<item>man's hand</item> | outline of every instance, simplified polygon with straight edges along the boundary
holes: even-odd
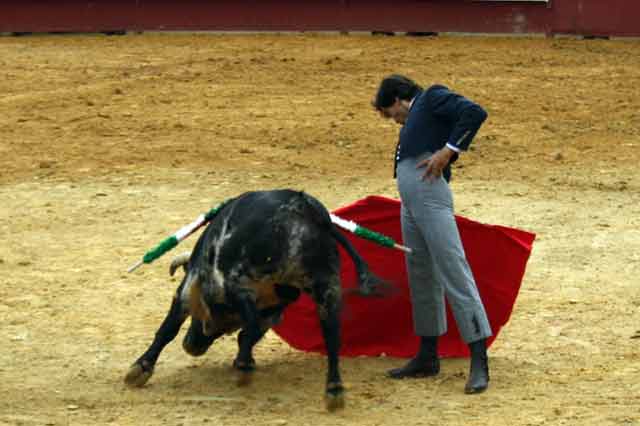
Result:
[[[422,176],[422,180],[428,179],[432,181],[440,177],[444,168],[448,165],[451,158],[454,154],[454,151],[445,146],[430,157],[418,163],[417,168],[421,168],[426,167],[425,173]]]

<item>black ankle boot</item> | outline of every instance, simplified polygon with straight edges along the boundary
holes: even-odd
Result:
[[[470,343],[469,346],[471,353],[470,372],[468,380],[465,386],[465,393],[472,394],[484,392],[488,386],[489,379],[488,358],[486,350],[486,339],[482,339],[475,342]]]
[[[386,373],[390,378],[399,379],[434,376],[438,374],[440,370],[440,366],[437,351],[437,336],[427,336],[421,338],[419,353],[404,366],[400,368],[390,370]]]

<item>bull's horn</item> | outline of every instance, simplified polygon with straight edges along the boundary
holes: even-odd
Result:
[[[173,276],[176,270],[182,265],[185,269],[185,274],[186,272],[186,265],[187,265],[190,258],[190,252],[186,252],[174,257],[171,262],[169,272],[170,272],[170,276]]]

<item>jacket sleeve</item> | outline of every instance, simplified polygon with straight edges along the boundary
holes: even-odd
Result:
[[[480,127],[487,117],[487,113],[482,107],[466,98],[449,90],[449,89],[443,86],[433,86],[427,95],[429,104],[432,105],[434,115],[451,123],[452,130],[446,143],[451,145],[462,151],[466,151],[474,138]]]

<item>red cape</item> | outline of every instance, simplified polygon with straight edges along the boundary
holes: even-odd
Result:
[[[345,232],[356,249],[367,262],[372,271],[393,285],[394,289],[388,296],[381,298],[365,298],[352,294],[343,296],[343,308],[341,316],[341,356],[378,356],[383,354],[399,357],[411,357],[416,353],[419,341],[413,330],[412,313],[403,252],[395,249],[384,247]],[[483,224],[456,215],[457,223],[465,251],[472,270],[494,334],[488,341],[489,346],[507,322],[514,306],[535,237],[532,233],[508,227]],[[284,312],[283,321],[273,329],[280,337],[293,347],[300,350],[325,353],[325,348],[314,303],[308,295],[304,294]],[[355,222],[364,227],[388,236],[401,244],[400,203],[396,200],[378,196],[371,196],[334,211],[337,216]],[[461,339],[451,312],[447,305],[448,332],[439,339],[439,353],[441,357],[457,357],[468,356],[468,348]],[[356,287],[356,272],[352,261],[340,247],[342,288],[346,289]]]

